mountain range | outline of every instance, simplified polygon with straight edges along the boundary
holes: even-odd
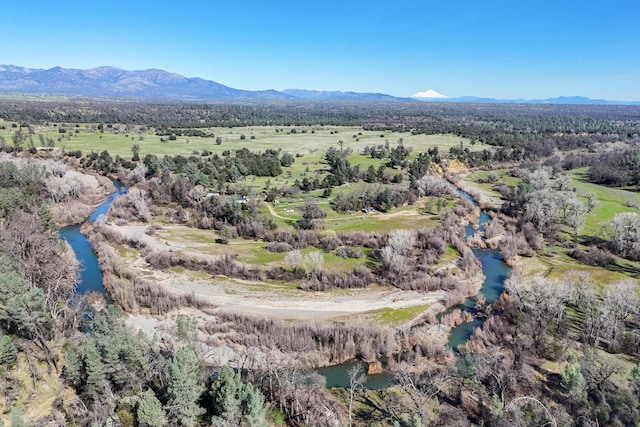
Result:
[[[197,78],[188,78],[178,74],[156,69],[129,71],[114,67],[106,66],[83,70],[58,67],[47,69],[34,69],[11,65],[0,65],[0,93],[9,94],[40,95],[60,95],[72,97],[92,97],[165,101],[187,101],[196,102],[209,101],[232,102],[287,101],[406,102],[515,103],[560,104],[617,104],[640,105],[640,102],[633,102],[598,100],[582,97],[562,97],[547,99],[527,100],[521,99],[513,100],[470,97],[450,98],[442,96],[412,97],[397,97],[380,93],[368,93],[333,91],[322,91],[299,89],[250,91],[232,88],[213,81]],[[438,94],[434,91],[430,90],[419,94]]]

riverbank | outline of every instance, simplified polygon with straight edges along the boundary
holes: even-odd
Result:
[[[113,183],[109,178],[93,173],[79,172],[68,168],[62,178],[73,182],[79,189],[77,198],[68,200],[60,201],[51,205],[50,214],[55,223],[58,228],[62,228],[85,221],[97,207],[104,203],[106,197],[114,193],[116,189]]]

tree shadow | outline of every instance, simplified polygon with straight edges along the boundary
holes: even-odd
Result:
[[[630,265],[623,265],[619,263],[614,263],[616,264],[611,264],[605,267],[603,267],[612,272],[615,272],[631,276],[635,278],[640,278],[640,268]]]

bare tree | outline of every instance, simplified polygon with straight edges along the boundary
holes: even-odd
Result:
[[[362,367],[361,363],[357,363],[347,372],[349,379],[349,407],[348,411],[349,421],[349,427],[352,427],[352,422],[353,405],[355,397],[358,392],[364,388],[363,384],[366,380],[366,377]]]
[[[436,196],[438,197],[451,196],[455,195],[456,191],[455,187],[445,179],[439,175],[428,173],[416,181],[416,185],[419,195],[424,196]]]
[[[412,250],[416,240],[416,236],[414,232],[410,230],[404,229],[396,229],[389,232],[388,237],[388,246],[396,253],[404,255],[408,254]]]
[[[584,196],[587,202],[587,213],[593,213],[598,203],[596,194],[593,192],[589,192],[584,195]]]
[[[410,407],[405,407],[404,412],[417,415],[421,424],[427,423],[429,418],[427,404],[435,397],[442,392],[451,378],[447,371],[442,366],[438,366],[428,362],[411,364],[406,362],[402,362],[393,365],[392,372],[393,381],[408,394],[411,403]]]
[[[550,424],[554,427],[558,426],[556,419],[552,415],[549,410],[542,402],[535,398],[528,396],[523,396],[511,400],[505,407],[505,411],[512,412],[518,409],[522,404],[532,402],[540,406],[544,411],[548,419]]]
[[[580,362],[582,373],[586,381],[588,388],[599,392],[602,403],[606,403],[606,391],[611,385],[611,380],[614,374],[618,373],[622,370],[622,366],[614,359],[610,357],[606,353],[601,355],[591,348],[587,348],[584,352],[583,357],[579,360]]]
[[[317,276],[322,271],[322,267],[324,263],[324,257],[320,251],[313,251],[303,256],[303,263],[307,276]]]
[[[638,295],[638,286],[630,280],[626,280],[609,285],[605,288],[602,297],[603,310],[606,321],[603,330],[603,338],[607,339],[612,347],[617,346],[620,335],[624,332],[625,322],[630,316],[640,314],[640,298]]]
[[[511,295],[516,296],[519,301],[520,309],[527,314],[530,321],[531,330],[530,334],[537,349],[541,350],[549,327],[554,323],[559,330],[563,320],[567,304],[571,301],[572,289],[570,285],[566,282],[549,280],[540,276],[536,276],[529,281],[521,282],[511,280],[505,283]]]
[[[287,253],[284,260],[294,271],[297,271],[302,265],[304,261],[303,258],[302,253],[298,250],[294,250]]]
[[[389,246],[384,246],[381,251],[382,261],[385,268],[389,271],[395,274],[396,276],[400,276],[408,271],[409,263],[406,256],[396,252],[393,248]]]
[[[609,237],[611,247],[615,252],[624,257],[628,257],[632,259],[636,259],[640,258],[640,216],[633,212],[617,213],[610,222],[605,226],[605,232]]]
[[[128,191],[127,196],[138,212],[138,214],[144,222],[148,222],[151,218],[151,214],[145,198],[147,193],[137,187],[135,187]]]
[[[126,179],[129,185],[133,185],[140,182],[144,182],[145,177],[147,172],[147,166],[143,164],[138,164],[132,171],[127,174]]]

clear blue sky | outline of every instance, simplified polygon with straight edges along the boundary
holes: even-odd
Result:
[[[3,1],[0,26],[0,63],[36,68],[88,68],[107,65],[130,69],[160,68],[190,77],[201,77],[236,88],[254,90],[295,88],[387,93],[398,96],[408,96],[430,88],[450,96],[472,95],[499,98],[541,98],[569,95],[621,100],[640,100],[640,32],[637,25],[640,8],[639,0],[440,0],[244,1],[82,0]]]

